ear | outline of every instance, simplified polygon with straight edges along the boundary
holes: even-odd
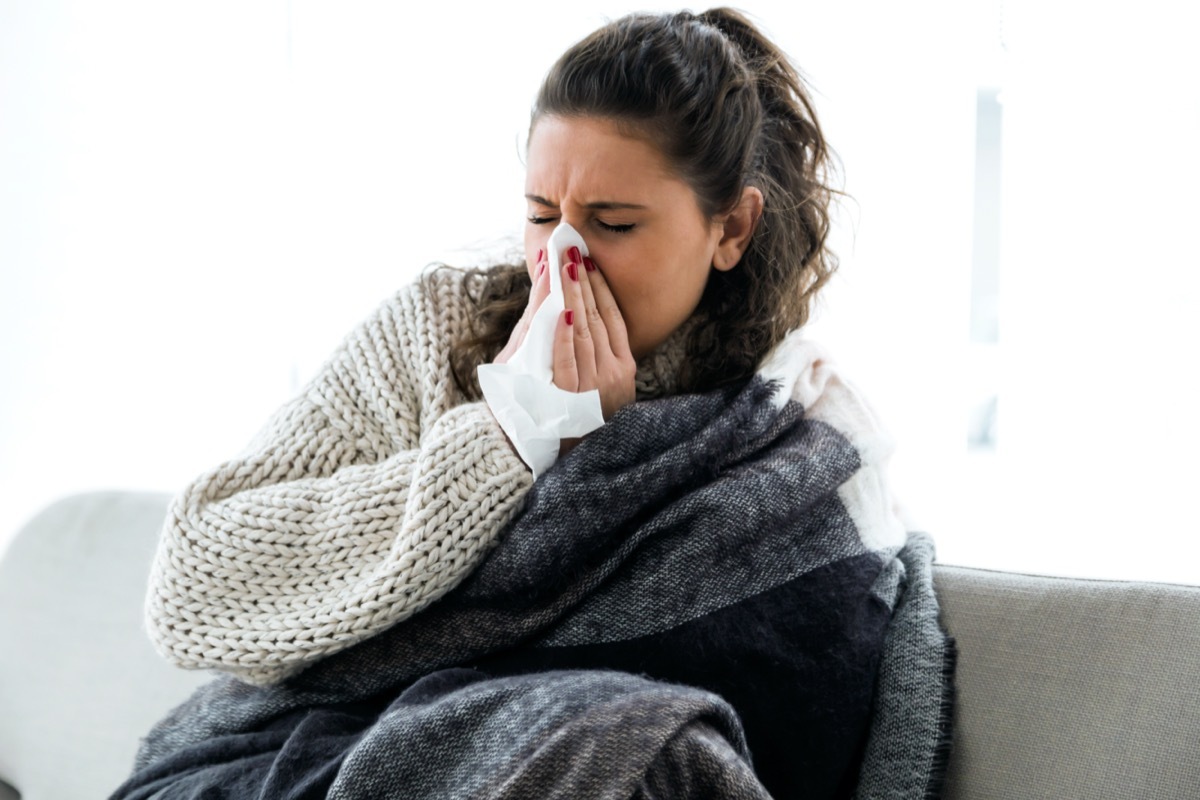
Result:
[[[713,257],[713,267],[720,271],[728,271],[737,265],[747,249],[762,214],[764,203],[762,193],[757,187],[749,186],[744,188],[739,203],[732,211],[716,220],[721,229],[720,238],[717,243]]]

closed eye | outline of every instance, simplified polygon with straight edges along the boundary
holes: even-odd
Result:
[[[628,233],[635,228],[635,224],[609,224],[599,220],[595,220],[596,224],[602,229],[608,232],[616,234],[623,234]],[[527,218],[530,223],[537,225],[542,225],[557,222],[557,217],[544,217],[532,215]]]

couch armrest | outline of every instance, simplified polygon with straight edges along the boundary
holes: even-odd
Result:
[[[954,746],[947,775],[946,800],[1060,798],[1200,798],[1200,587],[1042,577],[938,565],[934,574],[944,624],[959,646]]]
[[[139,738],[209,675],[176,670],[156,655],[141,625],[148,572],[169,499],[165,495],[106,491],[68,497],[44,509],[19,532],[0,560],[0,780],[18,789],[23,800],[105,797],[130,773]]]

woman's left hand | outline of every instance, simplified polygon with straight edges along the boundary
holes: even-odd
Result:
[[[568,251],[562,277],[565,310],[558,320],[553,353],[553,382],[563,390],[577,392],[599,389],[603,417],[607,420],[621,408],[635,400],[636,363],[629,346],[626,327],[614,297],[601,272],[590,258],[582,257],[578,248],[572,247]],[[563,440],[559,454],[565,454],[578,440]]]

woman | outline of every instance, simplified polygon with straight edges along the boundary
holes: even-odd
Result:
[[[123,797],[217,785],[228,795],[289,796],[464,796],[491,786],[493,796],[670,795],[692,785],[732,796],[849,796],[859,779],[884,641],[905,566],[894,557],[906,540],[883,481],[885,445],[866,406],[816,349],[795,335],[836,263],[828,251],[828,152],[801,81],[785,56],[737,12],[718,9],[701,14],[631,15],[606,26],[565,52],[547,76],[534,107],[528,146],[525,265],[462,273],[443,268],[397,294],[352,334],[300,397],[283,407],[242,455],[199,477],[173,503],[152,575],[146,622],[159,651],[177,665],[229,672],[162,723],[147,741]],[[560,462],[536,481],[480,395],[475,368],[512,357],[550,291],[548,237],[561,222],[576,228],[588,246],[562,253],[563,298],[553,351],[553,383],[569,393],[597,390],[606,425],[581,441],[563,441]]]

